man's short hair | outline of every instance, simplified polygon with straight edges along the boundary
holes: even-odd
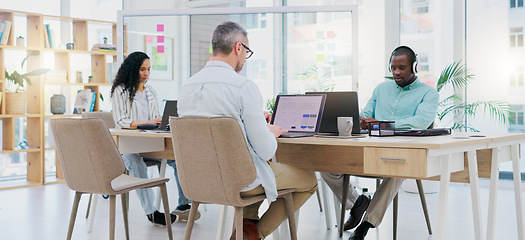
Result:
[[[226,55],[230,54],[233,48],[234,43],[241,40],[239,37],[240,34],[244,35],[246,38],[248,33],[246,31],[242,26],[235,22],[227,21],[217,26],[213,33],[212,40],[212,49],[214,57],[218,52],[220,52]]]
[[[401,46],[397,48],[392,52],[391,58],[391,60],[393,56],[400,56],[404,55],[407,56],[410,63],[410,64],[414,64],[416,61],[416,57],[417,59],[416,53],[410,48],[405,46]]]

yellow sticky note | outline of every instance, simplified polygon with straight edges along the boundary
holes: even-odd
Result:
[[[213,53],[211,44],[209,47],[209,53],[212,54]]]
[[[318,54],[317,57],[317,61],[319,62],[323,62],[325,58],[324,54]]]

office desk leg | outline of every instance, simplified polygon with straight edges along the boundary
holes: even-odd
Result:
[[[479,180],[476,151],[474,150],[472,151],[468,151],[467,155],[468,155],[469,174],[471,191],[472,208],[474,221],[474,227],[475,239],[482,240],[482,225],[480,212],[481,212],[479,188]]]
[[[166,168],[167,164],[167,159],[162,159],[161,161],[161,165],[159,173],[159,177],[163,178],[164,177],[165,177]],[[157,193],[155,199],[155,203],[154,205],[156,209],[160,209],[161,192],[160,187],[157,191]]]
[[[343,174],[343,186],[342,201],[341,205],[342,205],[339,224],[338,228],[339,230],[339,238],[342,238],[343,232],[344,223],[345,217],[346,201],[348,193],[349,177],[349,175],[347,174]]]
[[[519,162],[519,144],[511,145],[511,157],[513,164],[513,176],[515,192],[516,212],[517,216],[517,220],[518,236],[520,240],[524,240],[525,238],[524,234],[523,215],[522,203],[521,186],[521,176]]]
[[[488,214],[487,227],[487,231],[486,240],[490,240],[494,239],[495,235],[495,220],[496,216],[497,196],[497,192],[499,177],[499,156],[502,149],[498,147],[492,148],[492,156],[490,181],[489,202]]]
[[[444,222],[447,208],[448,194],[449,187],[450,181],[450,169],[451,155],[449,155],[442,161],[441,166],[440,186],[439,201],[438,214],[436,224],[436,240],[440,240],[443,239],[444,226]]]

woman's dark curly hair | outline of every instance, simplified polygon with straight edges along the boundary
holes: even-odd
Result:
[[[111,92],[111,96],[113,96],[114,91],[117,86],[123,85],[124,89],[123,90],[123,95],[127,90],[129,93],[129,98],[130,102],[133,102],[134,97],[138,87],[140,80],[139,74],[141,65],[143,64],[144,60],[149,59],[148,55],[142,52],[133,52],[127,57],[121,65],[116,76],[112,86]]]

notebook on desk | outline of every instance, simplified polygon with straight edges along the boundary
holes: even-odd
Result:
[[[178,117],[177,108],[177,100],[166,100],[165,102],[165,106],[161,123],[158,127],[159,128],[145,130],[145,131],[150,132],[168,132],[170,131],[169,126],[169,117],[172,116]]]
[[[360,127],[359,110],[358,97],[357,92],[353,91],[342,91],[338,92],[306,92],[305,95],[320,94],[326,94],[326,100],[320,126],[319,135],[328,136],[338,136],[337,117],[353,117],[353,125],[351,133],[353,135],[357,135],[361,134]]]
[[[286,138],[307,137],[316,135],[319,131],[320,124],[325,102],[326,95],[278,95],[276,101],[271,121],[270,123],[280,126],[289,131],[287,133],[283,133],[281,137]]]

